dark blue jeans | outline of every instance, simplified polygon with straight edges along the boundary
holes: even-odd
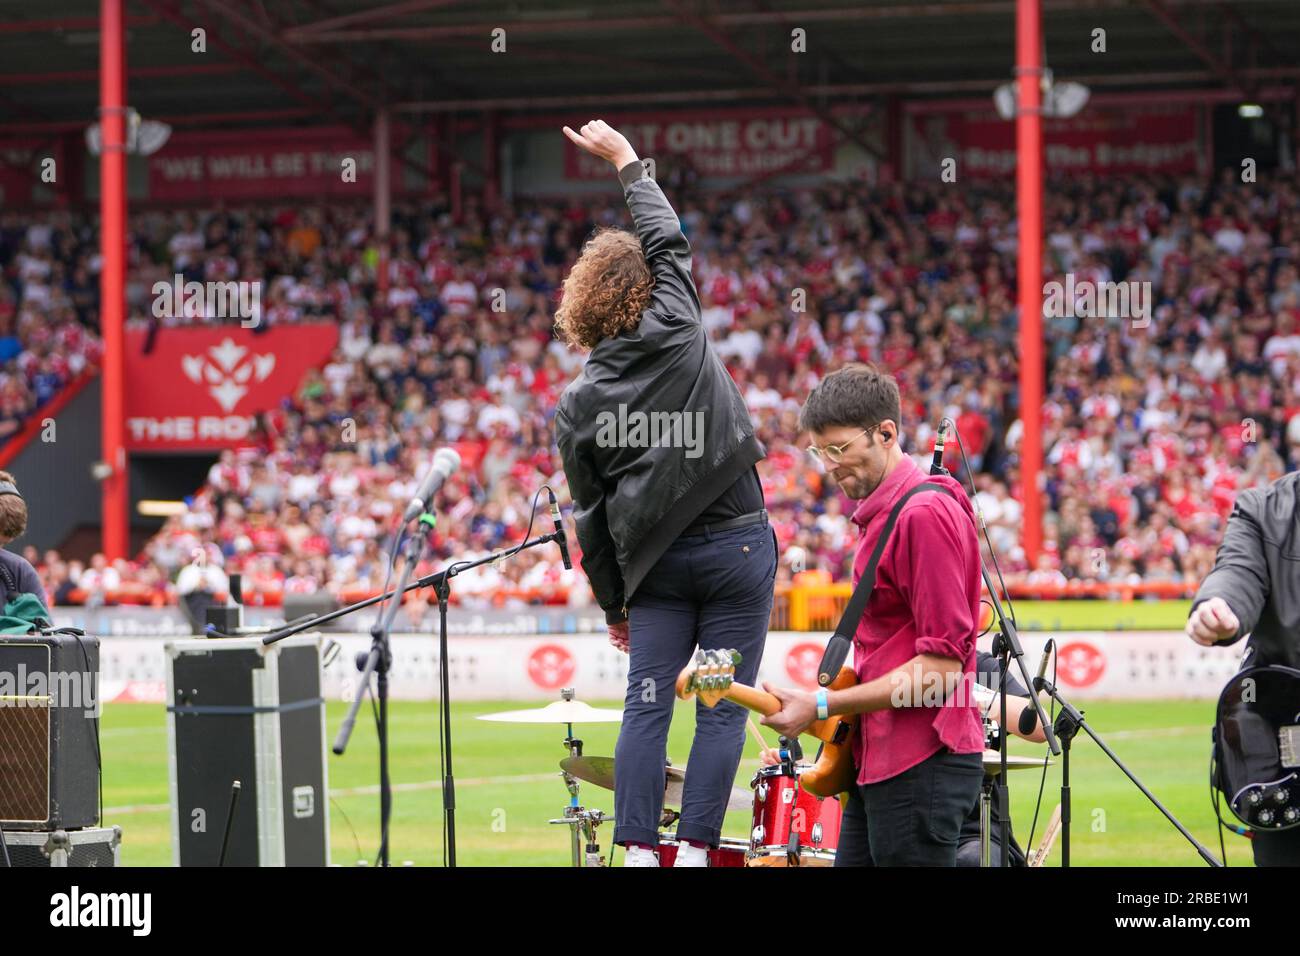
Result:
[[[887,780],[851,788],[843,810],[835,866],[956,866],[961,826],[976,802],[983,777],[981,754],[954,754],[944,748],[919,764]]]
[[[641,585],[630,604],[630,658],[624,715],[616,748],[615,842],[657,844],[665,784],[666,743],[675,699],[675,681],[697,646],[703,649],[736,649],[743,656],[735,681],[752,686],[757,674],[769,625],[777,563],[777,547],[773,528],[764,523],[715,534],[683,536],[671,545]],[[744,746],[746,709],[725,699],[710,709],[697,700],[695,737],[688,761],[677,837],[718,845],[726,803]]]

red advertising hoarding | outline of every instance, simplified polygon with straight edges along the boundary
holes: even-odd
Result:
[[[655,157],[664,162],[671,155],[685,155],[701,177],[730,177],[751,176],[780,169],[800,157],[805,157],[788,170],[793,173],[827,172],[834,166],[831,126],[810,112],[796,109],[734,108],[730,109],[635,113],[619,113],[617,126],[641,156]],[[569,180],[606,180],[609,175],[610,164],[574,146],[565,138],[564,175]]]
[[[1201,149],[1195,106],[1187,104],[1163,106],[1090,107],[1070,119],[1043,119],[1044,163],[1049,175],[1087,174],[1110,175],[1150,173],[1178,174],[1195,172]],[[980,178],[1013,177],[1016,166],[1015,123],[998,117],[991,104],[987,110],[919,113],[908,117],[909,173],[912,178],[938,178],[945,158],[956,158],[956,176]]]
[[[295,392],[308,370],[323,365],[338,341],[338,326],[322,323],[273,327],[261,332],[235,324],[161,329],[146,354],[147,331],[137,329],[126,332],[125,381],[126,448],[131,451],[216,450],[245,444],[251,431],[254,413],[277,407],[284,397]]]
[[[271,131],[177,132],[161,151],[148,159],[150,200],[166,201],[243,200],[284,198],[347,197],[367,199],[372,195],[375,166],[373,140],[341,126]],[[395,188],[400,187],[401,177],[391,178]]]

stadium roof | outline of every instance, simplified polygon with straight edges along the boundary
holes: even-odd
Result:
[[[868,103],[893,92],[911,97],[984,96],[1012,76],[1015,0],[908,3],[854,0],[780,0],[596,2],[592,0],[529,0],[517,3],[431,0],[127,0],[128,102],[146,116],[188,128],[342,122],[361,127],[382,104],[410,113],[540,110],[699,105]],[[1059,79],[1081,80],[1099,91],[1186,88],[1236,89],[1248,96],[1262,88],[1300,83],[1300,4],[1293,0],[1042,0],[1047,62]],[[45,0],[5,13],[0,25],[0,132],[63,134],[79,130],[95,118],[98,57],[97,5],[85,0]],[[807,30],[807,56],[790,55],[790,30]],[[192,52],[191,30],[206,30],[206,53]],[[506,53],[492,52],[492,30],[505,29]],[[1106,30],[1106,53],[1092,52],[1094,29]]]

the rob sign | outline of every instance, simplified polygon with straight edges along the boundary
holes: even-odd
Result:
[[[137,329],[126,334],[125,379],[126,447],[132,451],[167,450],[212,450],[244,444],[252,430],[254,414],[276,407],[284,397],[295,392],[307,371],[324,363],[337,342],[337,326],[329,323],[273,327],[259,333],[238,325],[161,329],[146,353],[147,333]]]

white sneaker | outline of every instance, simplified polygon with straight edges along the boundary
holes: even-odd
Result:
[[[673,867],[708,867],[708,852],[706,848],[698,847],[683,842],[679,847]]]
[[[653,851],[644,847],[635,846],[626,848],[624,867],[659,867],[659,861]]]

